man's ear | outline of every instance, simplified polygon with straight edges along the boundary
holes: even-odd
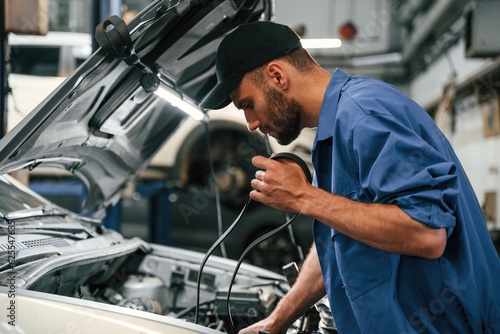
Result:
[[[288,86],[288,79],[287,74],[285,70],[279,63],[275,62],[271,62],[267,64],[266,71],[266,77],[268,81],[271,86],[281,90],[286,90]]]

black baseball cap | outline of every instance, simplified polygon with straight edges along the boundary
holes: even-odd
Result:
[[[230,95],[238,85],[244,75],[248,72],[270,61],[281,57],[301,47],[302,46],[298,35],[289,26],[267,21],[257,21],[246,24],[242,24],[224,38],[218,48],[216,58],[216,66],[217,84],[213,90],[208,94],[200,104],[200,107],[208,109],[220,109],[231,103]]]

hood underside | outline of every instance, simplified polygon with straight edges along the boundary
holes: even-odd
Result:
[[[132,180],[146,167],[153,156],[187,116],[176,107],[153,94],[147,93],[140,84],[141,71],[121,60],[116,59],[101,47],[52,93],[0,141],[0,172],[5,173],[24,168],[31,170],[37,167],[57,167],[73,173],[83,180],[88,189],[88,196],[83,210],[96,214],[105,208],[128,182]],[[216,83],[215,68],[215,54],[222,37],[240,24],[265,18],[269,14],[271,2],[258,0],[240,1],[221,0],[205,1],[155,1],[138,15],[128,26],[135,52],[143,64],[158,71],[162,80],[168,82],[170,87],[197,105]]]

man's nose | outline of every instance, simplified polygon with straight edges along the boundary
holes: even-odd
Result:
[[[260,123],[258,119],[252,112],[248,111],[245,110],[245,116],[247,123],[247,127],[249,130],[250,131],[254,131],[258,129],[260,125]]]

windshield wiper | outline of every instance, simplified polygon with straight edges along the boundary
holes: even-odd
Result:
[[[61,236],[68,236],[73,235],[73,238],[80,239],[84,239],[89,236],[95,237],[97,235],[102,233],[102,227],[99,221],[95,219],[76,215],[64,209],[57,207],[48,206],[46,207],[40,207],[24,210],[13,211],[6,214],[3,218],[7,221],[24,221],[16,225],[16,233],[42,233],[43,230],[48,235],[47,231],[56,231],[61,233]],[[36,222],[30,221],[30,219],[38,217],[65,217],[68,216],[73,217],[72,223],[65,221],[64,223],[38,219]],[[8,224],[0,220],[0,228],[4,229],[8,228]],[[90,227],[85,225],[91,225]]]
[[[43,228],[27,228],[20,231],[16,231],[17,234],[27,234],[46,235],[56,237],[64,238],[68,238],[76,240],[84,240],[89,238],[89,233],[83,230],[82,231],[68,232],[60,231],[63,229]]]
[[[41,216],[66,216],[67,212],[59,208],[55,207],[37,207],[33,208],[24,210],[13,211],[6,214],[4,218],[8,220],[17,220],[31,218]]]
[[[43,234],[56,236],[63,237],[69,237],[75,239],[86,239],[90,236],[93,236],[93,233],[78,223],[63,223],[65,224],[57,223],[30,223],[28,224],[23,224],[16,226],[16,234]],[[0,229],[7,229],[8,225],[0,222]]]

